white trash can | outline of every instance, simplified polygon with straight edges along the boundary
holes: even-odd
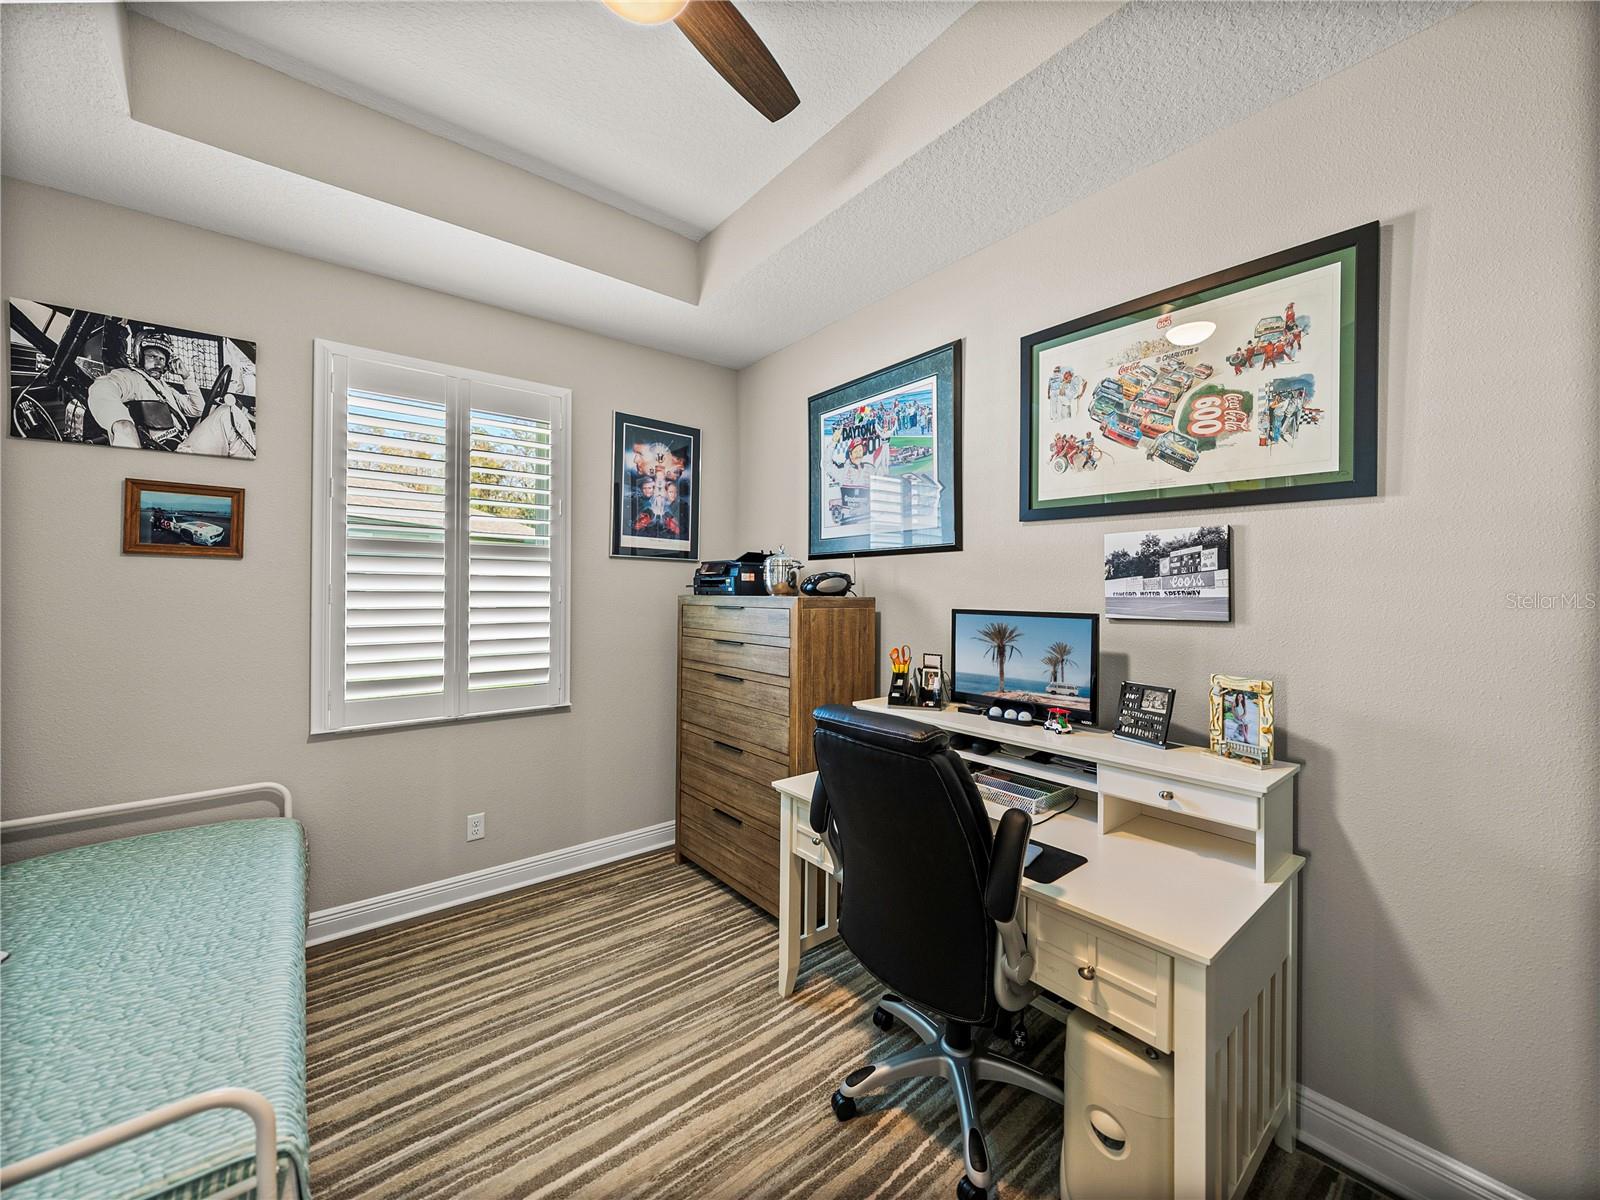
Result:
[[[1060,1193],[1064,1200],[1159,1200],[1173,1195],[1173,1072],[1171,1055],[1163,1055],[1080,1008],[1067,1021],[1064,1083],[1065,1099]]]

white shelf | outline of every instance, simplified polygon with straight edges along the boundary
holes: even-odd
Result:
[[[1093,797],[1092,815],[1102,839],[1137,831],[1142,840],[1163,839],[1186,852],[1221,856],[1235,867],[1246,866],[1260,883],[1275,879],[1293,865],[1293,779],[1299,764],[1276,762],[1264,769],[1222,758],[1197,745],[1173,745],[1163,749],[1117,739],[1105,731],[1079,728],[1069,735],[1049,733],[1041,727],[1017,726],[948,708],[890,707],[881,698],[856,702],[859,708],[889,712],[951,734],[998,744],[997,752],[956,751],[966,762],[1078,790]],[[1078,760],[1079,765],[1028,761],[1027,755],[1039,752]]]

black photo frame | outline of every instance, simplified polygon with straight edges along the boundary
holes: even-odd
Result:
[[[1122,684],[1113,734],[1117,738],[1160,748],[1167,747],[1176,689],[1159,685],[1148,685],[1129,681]],[[1160,700],[1160,708],[1153,707],[1153,701]]]
[[[961,411],[962,343],[956,340],[808,398],[808,559],[961,550]],[[889,421],[908,412],[910,424],[885,427]]]
[[[610,557],[692,561],[698,559],[698,514],[700,506],[700,429],[619,412],[614,414],[610,534]]]
[[[1378,222],[1372,222],[1036,332],[1021,339],[1020,519],[1051,520],[1377,495]],[[1224,343],[1240,336],[1241,305],[1221,302],[1258,292],[1262,305],[1292,289],[1278,285],[1301,276],[1315,306],[1296,312],[1295,301],[1255,322],[1244,342],[1229,352]],[[1212,330],[1198,342],[1166,340],[1185,325]],[[1184,480],[1225,438],[1228,446],[1192,483]],[[1174,324],[1173,316],[1191,309],[1195,320]]]

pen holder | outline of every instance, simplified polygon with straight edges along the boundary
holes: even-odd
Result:
[[[905,706],[914,706],[917,702],[916,688],[909,667],[905,668],[896,668],[892,671],[890,687],[887,700],[890,705]]]

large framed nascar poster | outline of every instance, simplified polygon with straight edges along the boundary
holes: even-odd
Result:
[[[1376,495],[1377,281],[1379,226],[1374,222],[1029,335],[1021,342],[1021,519],[1037,520]]]
[[[961,344],[958,340],[809,398],[809,559],[961,549],[960,440]]]

